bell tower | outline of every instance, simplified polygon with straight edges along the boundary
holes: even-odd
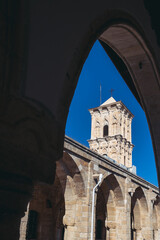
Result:
[[[91,116],[91,139],[87,141],[89,142],[90,149],[102,155],[107,155],[111,158],[115,160],[119,163],[124,165],[129,168],[132,167],[132,151],[134,146],[131,141],[131,126],[132,120],[134,116],[121,101],[116,102],[116,100],[112,97],[111,97],[101,105],[95,108],[89,109]]]

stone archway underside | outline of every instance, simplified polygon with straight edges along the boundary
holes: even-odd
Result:
[[[120,62],[116,66],[128,85],[130,89],[140,103],[146,114],[152,138],[156,161],[158,174],[160,173],[160,163],[158,162],[158,158],[160,153],[159,140],[159,126],[156,122],[160,116],[157,111],[160,101],[160,95],[159,88],[160,90],[159,79],[159,75],[157,71],[157,67],[152,55],[144,41],[135,29],[128,25],[118,23],[111,26],[101,35],[99,39],[102,45],[113,61],[116,65],[116,60]],[[152,84],[150,83],[152,78]]]

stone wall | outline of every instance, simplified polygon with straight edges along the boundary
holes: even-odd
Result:
[[[95,194],[94,219],[94,239],[119,240],[126,240],[130,239],[135,240],[158,240],[160,233],[160,200],[158,190],[155,186],[147,182],[143,179],[131,173],[125,169],[92,151],[67,137],[66,136],[64,146],[64,154],[62,159],[57,163],[56,178],[53,186],[38,184],[35,188],[33,196],[27,211],[34,210],[38,211],[37,235],[35,239],[40,240],[88,240],[91,236],[91,213],[93,188],[96,184],[99,174],[103,174],[103,178],[101,183]],[[25,237],[27,213],[21,223],[21,235],[20,240],[24,240]]]

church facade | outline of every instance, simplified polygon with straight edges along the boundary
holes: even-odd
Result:
[[[21,219],[20,240],[31,240],[35,239],[40,240],[85,240],[89,239],[104,240],[160,240],[160,200],[158,188],[136,175],[136,169],[132,164],[132,154],[133,146],[131,136],[131,126],[133,115],[121,101],[116,102],[112,97],[98,107],[89,110],[91,114],[91,138],[89,141],[90,149],[68,137],[65,137],[63,158],[57,162],[56,175],[55,180],[53,185],[41,184],[39,183],[35,186],[32,199],[29,204],[25,216]]]

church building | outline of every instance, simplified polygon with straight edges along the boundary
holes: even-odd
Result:
[[[35,186],[32,199],[29,204],[25,216],[21,219],[20,240],[105,240],[160,240],[160,200],[159,191],[157,187],[136,175],[136,167],[132,165],[132,152],[134,145],[132,144],[131,127],[133,115],[125,105],[121,101],[117,101],[112,97],[98,107],[89,109],[91,116],[91,139],[88,140],[90,149],[66,136],[64,143],[64,153],[62,159],[57,162],[56,175],[55,180],[53,185],[41,184],[39,183]]]

